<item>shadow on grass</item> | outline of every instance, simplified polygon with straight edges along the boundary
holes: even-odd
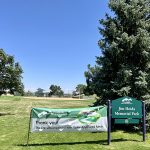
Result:
[[[76,142],[71,142],[57,143],[44,143],[32,144],[28,144],[29,147],[30,146],[52,146],[67,145],[74,145],[78,144],[76,145],[83,144],[95,144],[108,145],[107,142],[107,140],[100,140],[96,141],[90,141]],[[110,141],[113,142],[121,142],[130,141],[141,142],[137,140],[130,140],[121,138],[119,139],[114,139]],[[27,146],[27,144],[19,144],[16,146],[20,146],[25,147]]]
[[[15,114],[9,113],[0,112],[0,116],[12,115],[16,115]]]
[[[136,134],[142,137],[143,133],[142,128],[141,130],[133,131],[123,131],[124,133],[133,134],[131,135]]]

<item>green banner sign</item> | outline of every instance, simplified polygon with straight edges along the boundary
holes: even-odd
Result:
[[[33,108],[31,114],[31,132],[60,132],[64,131],[68,132],[71,131],[80,132],[84,131],[87,132],[103,131],[107,131],[107,107],[105,106],[100,106],[98,107],[83,108],[63,109],[58,109],[38,108]]]
[[[112,118],[140,118],[138,119],[142,118],[142,102],[139,100],[133,99],[135,98],[127,97],[123,97],[112,101]]]

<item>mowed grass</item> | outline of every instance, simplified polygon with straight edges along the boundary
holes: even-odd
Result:
[[[100,149],[107,150],[111,149],[118,150],[150,150],[150,133],[147,134],[147,141],[142,143],[142,136],[139,132],[135,133],[128,133],[121,131],[112,132],[112,141],[110,146],[107,145],[107,132],[95,133],[82,133],[78,132],[64,133],[65,132],[59,133],[34,133],[30,134],[29,146],[26,145],[27,139],[28,128],[30,111],[32,107],[39,107],[58,108],[62,108],[87,107],[95,101],[91,100],[58,100],[38,99],[38,100],[30,98],[31,99],[27,99],[20,97],[0,97],[0,150],[92,150],[96,149],[102,150]]]

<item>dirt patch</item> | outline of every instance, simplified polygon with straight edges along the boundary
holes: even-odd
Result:
[[[84,100],[84,99],[70,98],[66,98],[52,97],[24,97],[22,98],[31,99],[37,99],[38,101],[38,99],[51,100]]]

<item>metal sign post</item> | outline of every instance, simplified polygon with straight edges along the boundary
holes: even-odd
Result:
[[[27,144],[28,147],[30,133],[31,120],[32,109],[31,108],[30,115],[29,124],[28,131]]]
[[[107,134],[108,137],[108,145],[110,145],[111,141],[111,102],[112,101],[108,100],[107,114],[108,124],[108,133],[107,131],[108,135]]]
[[[145,143],[146,139],[146,125],[145,112],[145,102],[142,102],[142,124],[143,136],[143,140]]]

